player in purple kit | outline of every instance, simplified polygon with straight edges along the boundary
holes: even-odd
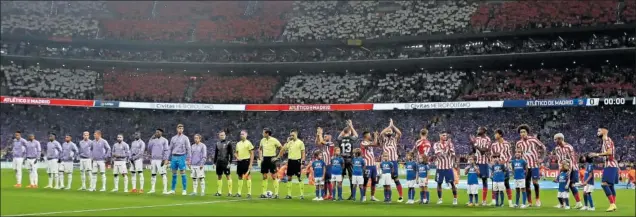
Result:
[[[102,133],[99,129],[94,132],[94,140],[91,154],[93,162],[92,163],[92,170],[91,183],[89,191],[95,191],[96,189],[97,177],[97,173],[100,172],[101,174],[102,187],[99,192],[106,192],[106,174],[105,160],[109,157],[111,152],[111,148],[107,141],[102,138]]]
[[[12,150],[13,160],[13,168],[15,172],[16,178],[16,184],[13,186],[20,189],[22,185],[22,167],[24,162],[24,158],[26,153],[26,145],[27,141],[21,137],[21,132],[16,130],[15,135],[13,142]]]
[[[49,133],[49,142],[47,142],[46,154],[47,164],[48,184],[45,188],[53,188],[53,181],[55,181],[55,189],[59,189],[60,185],[58,177],[59,168],[59,156],[62,150],[61,148],[61,144],[55,140],[57,136],[53,133]]]
[[[79,191],[86,190],[86,176],[88,175],[90,180],[91,175],[92,165],[91,155],[93,143],[93,141],[89,139],[90,133],[86,130],[83,134],[83,139],[79,143],[79,167],[81,175],[81,187]]]
[[[162,136],[164,131],[158,127],[155,132],[154,136],[148,141],[148,152],[150,153],[151,165],[151,189],[148,193],[150,194],[155,193],[156,179],[157,174],[161,175],[162,179],[163,187],[163,194],[167,194],[167,184],[166,167],[170,154],[170,149],[169,144],[167,139]]]
[[[29,174],[30,184],[27,188],[38,188],[38,183],[37,160],[40,158],[42,150],[39,141],[35,140],[35,136],[33,134],[29,134],[27,140],[26,146],[25,163],[25,167],[29,170]]]
[[[189,195],[197,195],[197,189],[200,184],[201,189],[200,193],[201,197],[205,195],[205,174],[204,167],[207,156],[207,147],[202,141],[202,136],[199,134],[195,134],[194,139],[195,143],[191,147],[192,153],[191,158],[191,162],[192,172],[191,174],[193,182],[193,192]]]
[[[145,150],[146,143],[140,138],[141,136],[139,132],[137,132],[133,135],[134,139],[130,146],[131,155],[130,160],[130,168],[132,183],[132,188],[131,193],[143,193],[144,185],[143,162],[143,158]],[[139,174],[139,189],[137,189],[137,177]]]
[[[124,178],[124,192],[128,192],[128,184],[129,180],[128,180],[126,163],[130,158],[130,150],[129,145],[122,140],[124,139],[122,134],[117,134],[117,142],[113,144],[112,151],[113,163],[114,185],[114,189],[110,192],[117,192],[119,188],[119,175],[122,175]]]
[[[62,171],[58,176],[61,188],[64,188],[63,184],[64,182],[64,174],[66,174],[68,178],[68,182],[65,190],[70,190],[71,188],[73,173],[72,175],[73,169],[73,162],[75,158],[78,154],[78,149],[75,143],[72,142],[72,138],[69,134],[65,136],[65,141],[62,145],[62,150],[60,158],[62,162],[60,165],[60,171]]]

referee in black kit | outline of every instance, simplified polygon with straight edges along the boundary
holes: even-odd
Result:
[[[347,120],[347,125],[341,133],[339,134],[338,139],[341,152],[341,155],[344,160],[344,167],[342,173],[343,178],[345,174],[348,176],[349,184],[351,192],[353,192],[354,185],[352,183],[352,156],[353,158],[352,152],[354,148],[353,145],[358,140],[358,135],[353,126],[351,120]],[[348,200],[354,200],[353,195],[349,196]]]
[[[230,176],[230,166],[232,161],[232,157],[234,153],[231,141],[226,139],[226,134],[223,130],[218,133],[219,140],[215,143],[215,150],[214,163],[216,166],[216,173],[218,178],[217,185],[217,192],[215,196],[222,196],[222,176],[225,175],[227,180],[228,186],[228,197],[232,197],[232,179]]]

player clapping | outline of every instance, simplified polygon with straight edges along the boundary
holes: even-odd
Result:
[[[143,163],[143,159],[146,145],[144,141],[140,138],[141,136],[139,132],[134,133],[134,140],[131,144],[130,150],[131,152],[130,165],[131,163],[130,170],[132,178],[132,193],[143,193],[144,185]],[[139,189],[137,189],[137,175],[139,175]]]
[[[112,150],[113,164],[114,186],[113,190],[110,192],[117,192],[119,188],[119,175],[122,175],[124,178],[124,192],[128,192],[128,182],[129,182],[127,174],[127,168],[126,163],[130,157],[130,150],[129,145],[122,140],[124,139],[122,134],[117,134],[117,142],[113,144]]]
[[[381,134],[382,136],[380,142],[383,148],[383,153],[387,153],[390,161],[392,162],[393,168],[392,173],[392,178],[396,186],[399,196],[398,202],[402,202],[403,198],[402,187],[398,175],[398,150],[397,146],[399,145],[399,141],[402,135],[401,131],[395,126],[393,121],[391,118],[390,121],[389,126],[382,130]]]
[[[73,161],[77,155],[78,151],[76,144],[72,142],[72,138],[69,134],[65,136],[65,141],[62,145],[62,150],[60,158],[61,162],[62,162],[60,166],[60,171],[62,171],[66,174],[68,178],[67,182],[66,190],[70,190],[71,188],[73,173],[72,175],[73,169]],[[64,178],[64,174],[59,174],[60,183],[60,187],[63,188]]]
[[[438,200],[437,204],[442,204],[442,184],[445,180],[446,183],[451,185],[454,199],[453,201],[453,205],[457,205],[457,193],[456,186],[454,182],[454,174],[452,169],[453,167],[455,156],[455,152],[454,145],[449,141],[447,133],[442,132],[440,135],[440,141],[434,144],[434,151],[436,156],[436,165],[437,169],[436,176]]]
[[[198,134],[195,134],[194,139],[194,143],[191,148],[192,152],[191,159],[191,165],[192,171],[191,175],[193,182],[193,192],[189,195],[197,195],[198,186],[200,185],[201,188],[200,195],[203,196],[205,195],[205,174],[204,167],[207,156],[207,148],[205,144],[201,142],[202,140],[202,136]]]

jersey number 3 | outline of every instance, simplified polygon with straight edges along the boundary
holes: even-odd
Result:
[[[342,151],[346,153],[348,153],[352,151],[352,147],[351,143],[342,143],[341,146]]]

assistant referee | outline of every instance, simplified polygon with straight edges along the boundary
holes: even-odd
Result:
[[[295,183],[299,184],[300,195],[300,199],[304,199],[303,193],[304,191],[304,184],[301,179],[301,166],[305,159],[305,148],[304,144],[298,137],[298,130],[291,130],[287,142],[283,148],[280,152],[278,158],[281,158],[286,150],[288,153],[287,176],[287,180],[291,181],[293,176],[297,176],[297,180],[291,182],[288,186],[288,190],[287,195],[285,199],[292,199],[292,185]]]
[[[278,192],[279,182],[277,178],[275,177],[277,168],[275,163],[277,154],[277,149],[283,147],[277,138],[272,137],[272,131],[268,128],[264,128],[262,132],[263,137],[260,142],[258,154],[260,159],[261,173],[263,174],[262,189],[262,193],[259,198],[266,198],[265,194],[266,194],[268,186],[268,173],[274,182],[274,198],[278,198]]]
[[[236,149],[235,156],[238,161],[237,165],[238,187],[238,191],[235,197],[241,197],[241,195],[243,184],[243,179],[247,179],[247,198],[251,198],[251,194],[252,184],[250,176],[249,177],[252,166],[254,157],[254,147],[251,142],[247,138],[248,133],[245,129],[240,132],[240,141],[236,145]]]

